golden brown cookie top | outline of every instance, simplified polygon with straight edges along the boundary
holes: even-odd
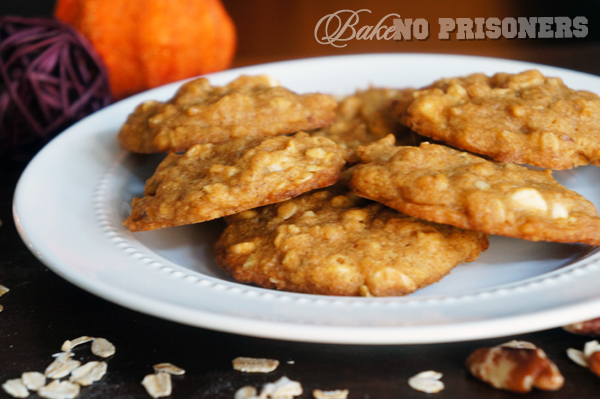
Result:
[[[544,76],[536,69],[517,74],[499,73],[491,77],[479,73],[459,78],[442,79],[429,87],[414,93],[414,100],[405,111],[401,106],[396,112],[404,124],[421,134],[465,150],[489,156],[498,161],[522,163],[553,169],[566,169],[590,163],[600,166],[600,97],[594,93],[570,89],[558,78]]]
[[[228,226],[216,245],[217,263],[238,281],[257,284],[264,287],[313,294],[362,296],[388,296],[405,295],[439,280],[458,264],[475,260],[488,245],[486,234],[463,230],[449,226],[422,221],[402,214],[380,204],[357,197],[341,183],[332,187],[303,195],[281,203],[239,213],[226,218]]]
[[[359,90],[352,95],[342,98],[336,111],[336,119],[331,125],[310,133],[316,135],[326,137],[337,143],[345,149],[356,149],[359,145],[364,145],[380,139],[390,134],[396,135],[399,140],[404,140],[408,146],[413,138],[409,129],[399,123],[392,112],[393,106],[401,107],[401,104],[407,105],[412,99],[412,93],[415,89],[399,89],[372,87],[366,90]]]
[[[220,143],[242,136],[259,138],[291,133],[328,126],[335,118],[334,110],[338,104],[332,97],[321,94],[297,94],[281,86],[275,81],[267,76],[242,76],[225,86],[211,86],[207,79],[201,78],[185,83],[171,100],[164,102],[150,100],[140,104],[128,118],[118,135],[118,140],[121,147],[130,151],[142,153],[171,152],[183,152],[195,144]]]
[[[351,187],[358,195],[378,201],[412,216],[473,230],[536,241],[577,242],[600,245],[600,219],[593,204],[577,193],[567,189],[554,180],[551,171],[539,171],[508,163],[498,163],[443,146],[425,143],[417,147],[395,147],[393,135],[359,150],[364,163],[357,166],[351,181]]]
[[[344,163],[342,152],[335,143],[323,137],[311,137],[306,133],[300,132],[293,136],[280,136],[264,139],[242,137],[220,145],[206,144],[193,146],[183,155],[171,154],[166,157],[146,184],[143,198],[133,198],[132,213],[124,223],[131,231],[142,231],[206,221],[248,209],[289,199],[310,190],[334,184],[338,179]]]

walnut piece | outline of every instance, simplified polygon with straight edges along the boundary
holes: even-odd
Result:
[[[520,341],[516,341],[490,348],[481,348],[474,351],[468,358],[466,362],[467,367],[474,376],[496,388],[519,393],[525,393],[530,391],[534,388],[551,391],[560,389],[564,383],[564,378],[554,363],[548,359],[544,351],[530,344]]]
[[[571,324],[563,327],[563,329],[567,331],[575,334],[586,335],[600,335],[600,317],[597,318],[580,322]]]

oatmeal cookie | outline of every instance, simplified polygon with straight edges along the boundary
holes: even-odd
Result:
[[[396,110],[408,105],[412,98],[413,89],[397,89],[372,87],[366,90],[358,90],[355,94],[341,98],[336,111],[336,119],[330,126],[311,132],[311,135],[327,137],[346,149],[355,149],[361,145],[365,145],[378,140],[390,134],[394,134],[398,140],[408,145],[413,144],[415,135],[407,128],[398,122],[392,111],[394,106]]]
[[[600,96],[587,91],[578,91],[568,88],[560,78],[545,77],[536,69],[517,74],[498,73],[491,77],[479,73],[460,78],[443,79],[424,89],[414,93],[415,100],[404,110],[402,106],[396,112],[404,124],[421,134],[465,150],[489,156],[497,161],[523,163],[551,169],[566,169],[590,163],[600,166]]]
[[[300,95],[280,86],[272,79],[266,76],[242,76],[225,86],[211,86],[207,79],[201,78],[185,83],[171,100],[164,102],[150,100],[140,104],[128,118],[118,135],[119,144],[126,150],[142,153],[173,152],[183,152],[195,144],[222,143],[236,137],[267,137],[323,127],[332,123],[335,118],[336,101],[332,97],[321,94],[306,94]]]
[[[216,256],[218,265],[240,282],[254,283],[264,287],[296,292],[327,295],[361,296],[391,296],[404,295],[438,281],[459,263],[473,261],[488,247],[487,235],[412,218],[382,205],[356,196],[341,183],[332,187],[309,193],[290,200],[226,217],[227,227],[216,245]]]
[[[206,221],[248,209],[289,199],[311,190],[334,184],[338,179],[344,163],[342,151],[335,143],[323,137],[311,137],[306,133],[300,132],[291,137],[281,136],[265,139],[242,137],[220,145],[209,144],[195,145],[184,154],[169,154],[158,167],[155,173],[145,184],[144,198],[133,198],[131,214],[124,223],[132,231],[142,231]]]
[[[443,146],[425,143],[417,147],[394,147],[394,139],[391,135],[366,147],[358,147],[363,164],[358,165],[351,180],[352,190],[358,195],[381,202],[411,216],[468,229],[534,241],[579,242],[600,246],[600,219],[593,204],[577,193],[569,190],[554,180],[550,170],[539,171],[508,163],[499,163]]]

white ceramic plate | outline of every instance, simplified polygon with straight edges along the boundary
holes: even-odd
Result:
[[[180,84],[172,84],[143,93],[110,106],[76,124],[57,137],[39,153],[26,169],[17,187],[14,202],[14,215],[21,236],[35,255],[59,275],[94,294],[132,309],[163,318],[205,328],[263,337],[313,342],[378,344],[444,342],[494,337],[550,328],[600,315],[600,269],[598,248],[588,246],[530,242],[500,237],[490,238],[490,249],[475,262],[459,266],[440,282],[407,297],[391,298],[354,298],[315,296],[274,291],[236,283],[219,270],[213,261],[212,245],[222,228],[220,221],[133,234],[122,227],[132,197],[142,193],[143,184],[162,157],[128,154],[119,148],[115,138],[120,126],[135,106],[143,100],[170,98]],[[578,72],[507,60],[447,55],[401,54],[383,54],[319,58],[255,66],[209,75],[212,84],[223,84],[243,74],[269,74],[293,90],[300,92],[320,91],[341,94],[370,86],[413,87],[424,86],[441,77],[458,76],[473,72],[518,72],[537,67],[546,75],[562,77],[568,86],[600,93],[600,78]],[[590,166],[555,174],[559,181],[600,205],[600,169]]]

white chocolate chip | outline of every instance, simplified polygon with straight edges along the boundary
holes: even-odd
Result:
[[[475,184],[476,187],[482,190],[485,190],[490,188],[490,185],[487,183],[483,181],[477,181]]]
[[[562,205],[558,203],[553,203],[552,208],[552,218],[556,219],[561,218],[568,218],[569,214],[569,213],[566,208]]]
[[[541,211],[547,211],[548,207],[546,202],[543,198],[538,191],[532,188],[520,188],[512,194],[511,198],[516,202],[525,207],[530,208]]]

